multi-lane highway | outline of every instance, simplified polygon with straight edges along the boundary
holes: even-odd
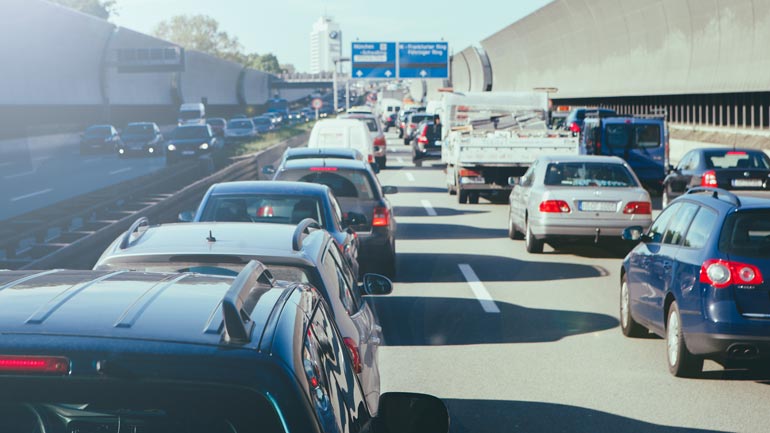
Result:
[[[507,205],[491,204],[482,199],[479,205],[458,205],[456,198],[446,193],[442,168],[438,163],[416,168],[411,164],[406,146],[390,138],[389,169],[379,173],[382,184],[399,186],[399,193],[390,197],[398,222],[398,277],[393,295],[375,301],[385,334],[386,346],[379,352],[384,389],[424,392],[443,397],[451,412],[451,432],[495,433],[521,431],[592,432],[767,431],[766,410],[770,401],[770,374],[739,371],[725,372],[718,364],[707,362],[702,379],[676,379],[667,370],[664,341],[657,338],[629,339],[622,336],[618,324],[619,270],[622,258],[590,245],[556,252],[547,246],[543,255],[527,254],[522,241],[509,240],[506,231]]]

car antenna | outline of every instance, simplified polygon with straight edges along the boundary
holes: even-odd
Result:
[[[209,232],[209,236],[205,239],[209,242],[216,242],[216,238],[214,237],[213,236],[211,229]]]

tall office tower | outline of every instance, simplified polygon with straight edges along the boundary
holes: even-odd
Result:
[[[334,68],[334,59],[342,56],[342,35],[339,24],[333,21],[331,17],[327,16],[323,16],[313,24],[313,29],[310,34],[310,73],[332,72]]]

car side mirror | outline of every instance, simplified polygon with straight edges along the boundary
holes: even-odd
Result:
[[[183,211],[178,214],[178,220],[181,222],[193,222],[195,217],[195,212],[191,211]]]
[[[438,398],[430,395],[413,393],[389,392],[381,395],[379,403],[379,412],[376,420],[378,428],[374,431],[380,432],[393,433],[447,433],[449,429],[449,415],[445,404]]]
[[[646,242],[650,239],[648,236],[644,234],[644,228],[640,226],[632,226],[624,229],[622,235],[622,239],[628,241],[639,242],[637,241]]]
[[[274,175],[276,171],[274,167],[275,166],[269,165],[262,168],[262,174],[266,176],[272,176]]]
[[[398,188],[395,186],[382,186],[383,194],[397,194],[398,192]]]
[[[514,186],[518,185],[518,177],[508,177],[508,185],[510,186]]]
[[[669,164],[667,168],[668,168],[668,173],[678,172],[677,171],[677,170],[673,165]]]
[[[391,280],[383,275],[367,273],[363,277],[363,292],[368,295],[387,295],[393,292],[393,284]]]

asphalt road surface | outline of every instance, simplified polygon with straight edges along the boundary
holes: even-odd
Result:
[[[491,204],[482,198],[479,205],[461,205],[445,191],[442,168],[438,162],[418,168],[412,166],[407,147],[390,138],[389,169],[380,173],[381,184],[399,186],[399,193],[390,197],[398,222],[398,273],[393,294],[373,301],[382,323],[386,346],[379,351],[384,391],[426,392],[441,397],[449,407],[452,432],[593,432],[768,431],[766,410],[770,405],[770,374],[723,370],[718,364],[707,362],[703,379],[677,379],[667,372],[664,341],[658,338],[630,339],[621,336],[618,319],[620,256],[591,245],[555,251],[546,245],[544,254],[532,255],[525,251],[523,242],[507,239],[507,204]]]

